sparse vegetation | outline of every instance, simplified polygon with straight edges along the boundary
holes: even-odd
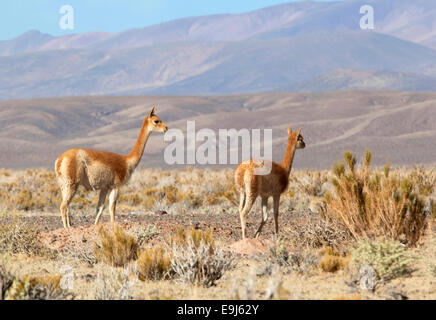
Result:
[[[55,256],[55,252],[52,251],[43,246],[39,238],[40,233],[39,229],[35,227],[15,219],[4,223],[0,224],[0,253],[10,253],[15,254],[20,253],[32,256],[30,255],[46,256],[52,258]]]
[[[33,277],[26,275],[20,279],[16,278],[6,294],[6,300],[58,300],[73,299],[74,295],[66,290],[65,290],[60,287],[60,282],[61,276]]]
[[[398,173],[392,173],[389,164],[385,166],[383,174],[377,170],[371,170],[370,165],[372,157],[371,152],[367,150],[363,160],[363,164],[360,168],[356,168],[356,160],[353,153],[346,151],[344,155],[346,166],[343,161],[336,163],[333,169],[334,176],[331,181],[335,189],[334,194],[327,192],[325,198],[327,203],[324,212],[324,217],[343,224],[349,231],[355,239],[374,239],[380,236],[393,240],[402,240],[410,246],[415,246],[424,234],[428,224],[428,213],[424,210],[425,200],[419,190],[425,190],[427,194],[434,188],[427,180],[415,177],[411,179],[411,175],[404,176]]]
[[[15,275],[6,270],[5,266],[2,264],[0,267],[0,300],[57,300],[74,299],[74,294],[60,287],[61,276],[59,275],[40,277],[34,277],[29,275],[25,275],[21,277]]]
[[[61,265],[69,264],[74,270],[74,286],[71,290],[76,299],[224,299],[232,298],[251,299],[392,299],[390,292],[399,292],[411,299],[436,299],[435,292],[429,286],[435,275],[436,259],[434,230],[425,237],[421,236],[414,246],[407,241],[405,229],[395,242],[401,248],[404,256],[387,253],[364,261],[358,258],[377,254],[360,253],[361,244],[342,220],[327,213],[327,198],[338,199],[332,179],[341,180],[332,172],[294,171],[290,178],[289,192],[282,197],[280,212],[281,229],[278,240],[272,237],[274,224],[270,218],[265,227],[266,233],[258,240],[250,239],[249,243],[240,242],[240,232],[234,195],[232,170],[203,170],[188,168],[183,171],[139,170],[122,190],[118,208],[123,214],[117,227],[105,223],[97,228],[92,226],[98,194],[79,189],[74,199],[72,218],[75,227],[67,231],[59,230],[61,219],[51,215],[59,209],[58,187],[48,170],[8,171],[0,177],[0,258],[4,256],[6,269],[0,267],[0,292],[3,298],[14,282],[18,293],[13,298],[53,298],[70,299],[70,296],[51,294],[55,285],[47,283],[45,294],[30,288],[37,278],[39,288],[62,273]],[[388,167],[369,169],[369,181],[374,180],[377,173],[380,177],[380,191],[387,173],[390,180],[395,180],[401,192],[401,180],[409,180],[412,190],[422,201],[422,211],[427,223],[435,205],[434,170],[419,166],[409,169]],[[358,274],[362,264],[383,270],[374,290],[360,290]],[[392,242],[382,226],[373,225],[367,228],[368,242]],[[255,229],[260,218],[261,208],[258,200],[248,220],[250,230]],[[30,206],[18,209],[16,202],[22,189],[22,195],[31,192]],[[48,191],[42,190],[52,185],[54,194],[49,201]],[[363,167],[356,163],[354,170],[358,177]],[[375,263],[368,261],[393,261],[399,259],[391,264]],[[344,163],[344,176],[350,174],[348,166]],[[165,210],[169,215],[154,214],[158,210]],[[260,252],[251,257],[251,246]],[[418,257],[408,264],[403,261]],[[318,211],[312,203],[320,203]],[[418,224],[411,224],[413,233]],[[27,199],[23,196],[20,203]]]

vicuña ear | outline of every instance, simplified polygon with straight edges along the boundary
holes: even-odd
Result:
[[[291,134],[292,132],[292,130],[291,126],[288,126],[288,134]]]
[[[156,108],[154,105],[152,109],[148,114],[147,117],[149,118],[154,115]]]
[[[302,128],[302,126],[300,126],[300,127],[297,131],[296,133],[298,137],[298,135],[299,135]]]

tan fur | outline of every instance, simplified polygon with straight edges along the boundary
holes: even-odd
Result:
[[[236,185],[240,193],[240,199],[239,210],[242,232],[242,238],[246,238],[246,217],[258,196],[261,196],[263,214],[261,223],[256,233],[255,238],[259,237],[262,229],[268,217],[267,208],[268,197],[273,197],[274,216],[275,224],[275,232],[278,233],[278,212],[280,199],[280,195],[287,189],[289,181],[289,175],[291,171],[295,150],[305,148],[305,144],[303,138],[300,134],[301,128],[294,132],[288,126],[288,141],[285,155],[283,160],[280,164],[273,162],[267,163],[266,160],[248,160],[239,164],[235,171],[234,177]],[[263,167],[266,165],[271,165],[271,172],[266,175],[254,175],[254,169]]]
[[[139,163],[142,157],[145,145],[149,136],[152,131],[165,132],[168,127],[154,114],[155,109],[154,106],[144,120],[135,145],[129,155],[121,155],[105,151],[86,149],[71,149],[61,154],[57,159],[55,163],[55,171],[60,185],[62,196],[62,203],[60,208],[63,224],[65,228],[70,226],[68,210],[69,204],[80,184],[88,190],[100,190],[100,194],[97,209],[97,213],[95,224],[98,223],[103,210],[106,197],[109,192],[109,209],[112,223],[115,219],[115,210],[118,193],[120,187],[127,183],[133,172]]]

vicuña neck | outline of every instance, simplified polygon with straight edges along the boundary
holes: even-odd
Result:
[[[288,138],[288,142],[285,155],[284,156],[282,163],[282,167],[283,167],[287,170],[288,174],[289,174],[291,170],[295,152],[296,148],[296,143],[291,142]]]
[[[148,129],[148,116],[144,121],[143,123],[136,142],[133,148],[130,153],[127,157],[131,162],[131,166],[132,165],[134,169],[139,163],[142,157],[146,143],[151,132]]]

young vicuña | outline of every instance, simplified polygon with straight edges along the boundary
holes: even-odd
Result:
[[[305,148],[305,143],[302,136],[300,135],[301,127],[293,133],[291,127],[288,127],[288,139],[286,151],[283,161],[279,164],[274,162],[268,163],[264,160],[247,160],[239,164],[235,171],[234,177],[236,185],[240,193],[240,199],[239,210],[242,232],[242,239],[246,238],[246,217],[258,196],[260,195],[263,214],[261,223],[255,235],[256,239],[259,236],[264,225],[268,218],[267,205],[269,197],[273,197],[274,216],[275,224],[275,232],[278,233],[278,214],[280,198],[281,194],[287,189],[294,156],[296,149],[301,149]],[[271,171],[265,175],[259,175],[255,174],[255,169],[264,167],[266,165],[271,165]]]

